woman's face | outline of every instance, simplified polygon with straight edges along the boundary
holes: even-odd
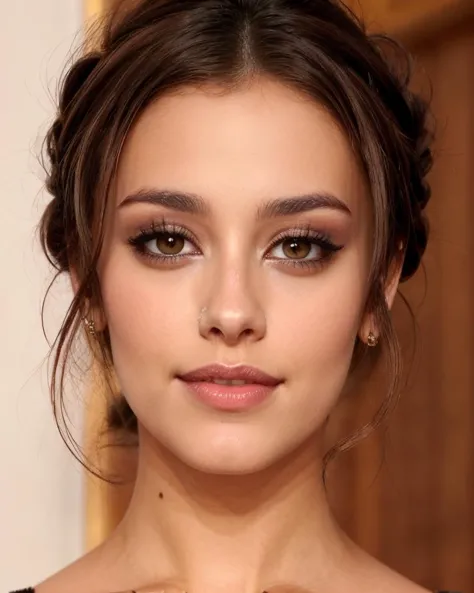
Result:
[[[199,470],[215,473],[250,473],[267,467],[312,437],[318,436],[345,383],[364,308],[370,259],[371,213],[366,185],[347,139],[324,109],[276,82],[262,81],[245,90],[225,95],[191,89],[158,100],[144,112],[128,136],[119,165],[106,227],[106,239],[99,270],[106,320],[110,333],[113,358],[120,385],[142,427],[183,461]],[[178,376],[210,363],[251,365],[283,380],[260,405],[238,410],[219,410],[198,400]],[[163,196],[192,193],[194,209],[182,198],[163,205]]]

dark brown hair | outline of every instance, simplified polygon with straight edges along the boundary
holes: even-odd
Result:
[[[386,397],[372,422],[331,450],[326,459],[353,445],[381,422],[397,399],[402,358],[383,292],[393,260],[404,256],[401,280],[407,280],[417,270],[427,242],[427,225],[423,212],[431,193],[425,178],[432,164],[427,123],[428,108],[422,99],[409,90],[411,65],[408,56],[394,41],[382,35],[369,35],[355,16],[337,0],[142,0],[126,10],[115,11],[102,23],[96,49],[86,52],[69,68],[61,87],[57,116],[47,136],[46,151],[48,162],[47,189],[53,197],[41,221],[42,246],[58,273],[74,270],[80,284],[53,348],[54,354],[51,393],[57,422],[62,421],[65,380],[72,349],[90,305],[101,306],[100,288],[96,268],[103,239],[103,225],[107,199],[125,137],[141,112],[154,100],[183,86],[205,88],[209,83],[229,93],[259,77],[268,77],[292,88],[325,106],[345,131],[367,177],[373,202],[374,244],[367,309],[375,314],[383,351],[392,374]],[[112,393],[114,386],[109,333],[105,328],[90,345]],[[109,420],[112,427],[136,432],[136,419],[122,396],[113,396]],[[358,342],[354,351],[355,359],[365,346]],[[63,423],[63,437],[69,432]]]

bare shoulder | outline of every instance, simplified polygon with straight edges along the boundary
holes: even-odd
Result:
[[[387,593],[435,593],[423,587],[404,578],[397,584],[394,582],[392,587],[387,588]]]
[[[66,591],[69,593],[84,593],[85,590],[89,593],[104,593],[104,583],[108,583],[108,589],[111,593],[115,591],[120,591],[120,588],[115,588],[114,578],[115,570],[109,554],[104,551],[102,547],[99,547],[87,554],[77,560],[35,587],[35,593],[63,593]]]
[[[389,574],[387,577],[387,582],[386,593],[435,593],[413,582],[401,575],[389,569]]]
[[[407,578],[389,567],[359,548],[355,556],[356,566],[353,573],[357,582],[357,593],[392,593],[434,593]]]
[[[35,587],[35,593],[158,593],[183,593],[183,589],[177,587],[164,580],[149,586],[136,586],[139,579],[124,559],[124,552],[114,545],[110,540],[101,545]]]
[[[396,572],[384,566],[385,570],[383,576],[383,588],[376,591],[382,590],[386,593],[435,593],[410,580]]]
[[[436,593],[419,585],[399,574],[391,571],[389,569],[380,574],[380,575],[369,580],[358,589],[358,593],[379,593],[383,591],[383,593]]]
[[[385,566],[384,567],[384,587],[383,589],[384,593],[435,593],[424,588],[396,572]]]

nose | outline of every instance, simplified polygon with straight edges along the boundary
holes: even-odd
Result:
[[[266,320],[263,308],[258,296],[258,289],[255,282],[241,272],[233,270],[226,273],[216,272],[211,287],[210,296],[206,301],[206,305],[201,311],[199,326],[200,335],[208,340],[217,339],[231,346],[235,346],[243,341],[255,342],[261,340],[266,332]]]

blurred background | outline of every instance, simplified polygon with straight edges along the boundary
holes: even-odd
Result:
[[[437,123],[436,160],[431,177],[433,196],[428,208],[432,231],[424,268],[401,289],[416,316],[417,348],[413,349],[413,323],[401,298],[395,306],[394,316],[408,364],[412,361],[400,404],[386,431],[379,431],[360,446],[335,461],[329,474],[328,491],[340,521],[356,541],[387,564],[428,588],[474,591],[474,232],[474,0],[360,0],[348,3],[372,31],[386,31],[401,41],[415,55],[415,87],[431,98]],[[40,323],[41,302],[51,276],[35,241],[34,230],[47,198],[41,191],[42,172],[37,160],[43,134],[53,114],[57,79],[73,49],[83,38],[84,25],[114,3],[110,0],[3,0],[1,25],[2,67],[0,170],[3,200],[0,224],[2,287],[0,294],[4,338],[0,346],[2,413],[0,436],[0,591],[35,583],[79,556],[81,552],[100,542],[120,518],[130,494],[135,458],[132,449],[106,448],[97,460],[107,472],[128,477],[129,485],[112,487],[87,477],[58,438],[49,407],[44,359],[47,349]],[[378,370],[368,388],[345,401],[333,419],[331,431],[335,438],[349,433],[371,418],[382,393],[383,369]],[[91,454],[96,454],[97,431],[103,419],[103,401],[90,386],[85,406],[79,399],[69,403],[76,432]],[[66,282],[55,287],[47,319],[49,328],[59,324],[71,294]]]
[[[48,198],[41,191],[43,176],[38,160],[43,135],[53,115],[57,79],[73,46],[82,38],[84,11],[80,0],[1,0],[0,5],[0,72],[0,200],[0,314],[2,339],[0,343],[0,419],[0,592],[32,585],[82,553],[84,537],[83,473],[61,442],[53,421],[48,395],[44,359],[49,350],[41,329],[41,302],[52,275],[39,249],[35,234],[36,226]],[[56,288],[51,301],[49,325],[54,332],[70,298],[69,287],[64,283]]]

